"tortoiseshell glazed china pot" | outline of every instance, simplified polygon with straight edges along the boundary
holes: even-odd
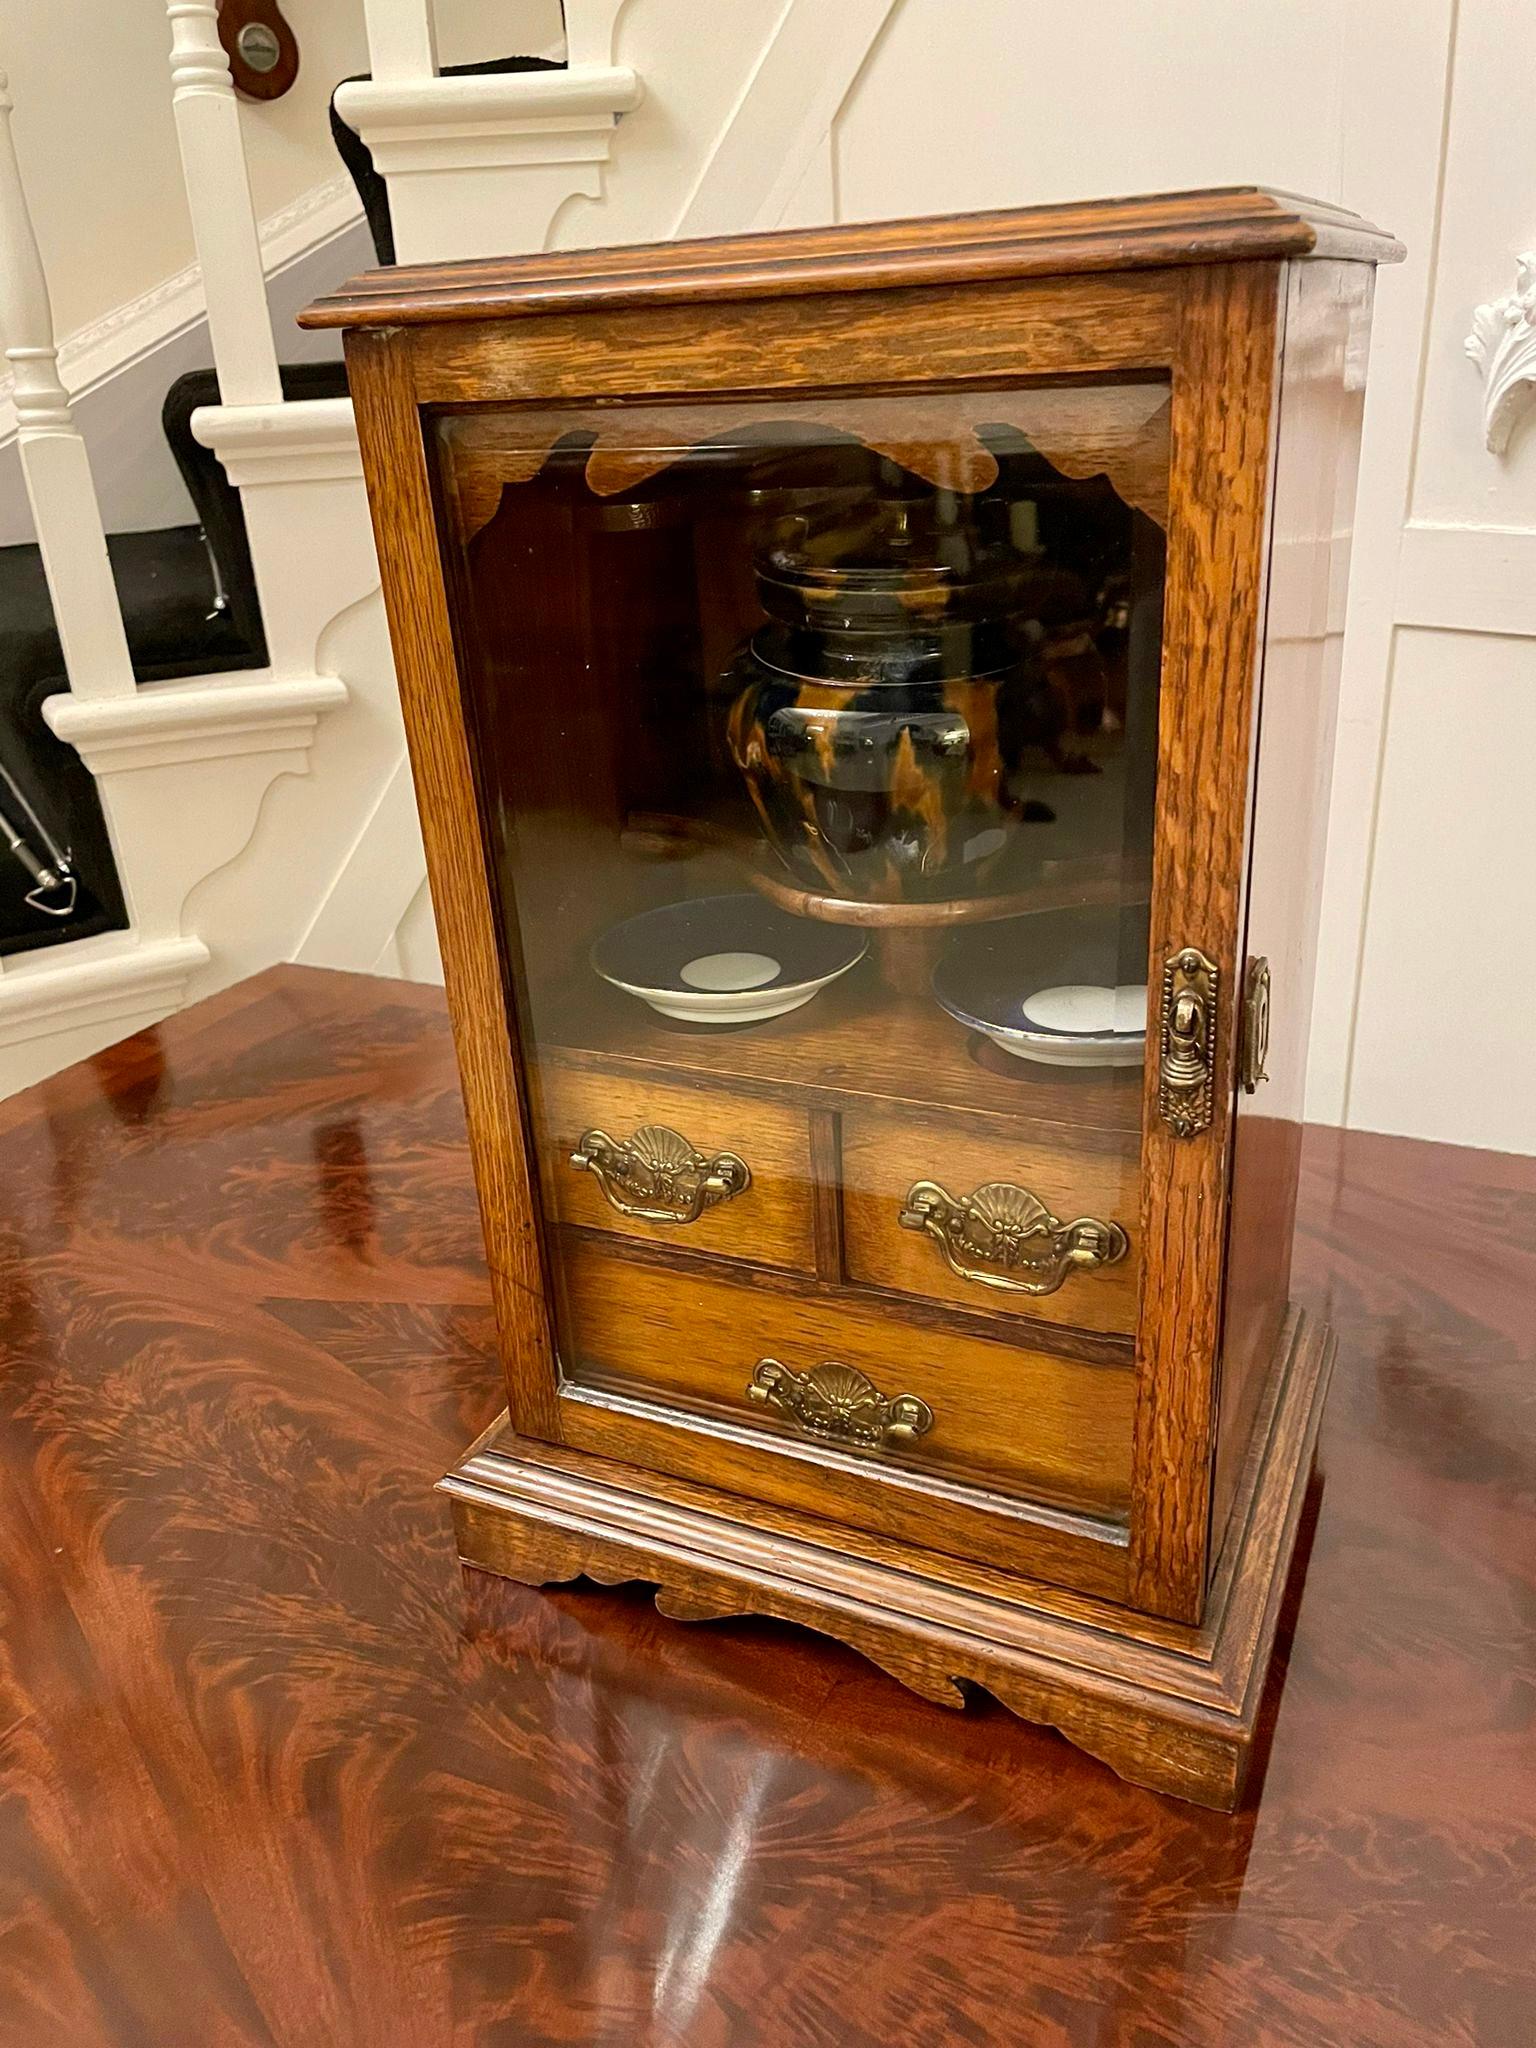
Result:
[[[971,893],[1006,851],[1017,821],[1005,789],[1044,677],[1018,625],[1030,569],[1010,547],[983,545],[966,525],[939,526],[906,504],[894,502],[861,528],[835,528],[768,549],[756,562],[756,578],[767,622],[735,656],[726,678],[740,686],[730,716],[730,745],[768,838],[795,877],[810,888],[862,902],[930,900]]]

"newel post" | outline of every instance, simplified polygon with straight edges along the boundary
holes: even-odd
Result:
[[[232,406],[281,402],[281,387],[266,295],[265,279],[233,84],[217,29],[217,0],[170,0],[167,11],[172,33],[173,109],[195,243],[202,274],[213,351],[222,404]]]
[[[132,694],[135,684],[88,457],[58,372],[51,302],[25,196],[11,129],[12,100],[5,75],[0,72],[0,333],[13,373],[20,459],[71,691],[84,698]]]

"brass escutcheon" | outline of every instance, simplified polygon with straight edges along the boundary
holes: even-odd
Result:
[[[1177,1136],[1188,1139],[1208,1129],[1213,1119],[1219,972],[1214,962],[1196,947],[1184,947],[1165,963],[1160,1005],[1159,1112],[1168,1128]]]
[[[934,1417],[929,1405],[911,1393],[886,1397],[863,1372],[840,1361],[829,1360],[806,1372],[796,1372],[773,1358],[760,1360],[746,1391],[750,1400],[783,1413],[802,1433],[848,1448],[877,1451],[909,1444],[933,1427]]]
[[[1073,1270],[1098,1270],[1125,1257],[1129,1239],[1120,1224],[1087,1217],[1063,1224],[1036,1195],[1019,1184],[991,1182],[958,1199],[935,1181],[919,1181],[910,1188],[898,1218],[902,1227],[927,1232],[939,1246],[950,1269],[960,1277],[986,1286],[1038,1296],[1054,1293]]]
[[[621,1144],[596,1127],[583,1133],[570,1157],[571,1167],[594,1174],[609,1205],[626,1217],[654,1223],[682,1225],[696,1221],[708,1209],[746,1191],[751,1186],[751,1171],[742,1159],[728,1150],[705,1155],[671,1127],[647,1124]]]

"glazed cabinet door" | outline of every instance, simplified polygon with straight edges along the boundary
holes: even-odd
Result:
[[[535,1217],[547,1350],[521,1332],[512,1361],[514,1421],[529,1434],[941,1550],[1175,1610],[1190,1600],[1188,1563],[1140,1498],[1150,1460],[1199,1480],[1202,1316],[1214,1317],[1229,1050],[1221,1005],[1235,915],[1221,877],[1242,851],[1247,695],[1241,609],[1257,596],[1231,584],[1232,505],[1221,497],[1221,363],[1229,272],[1199,290],[1146,282],[1090,361],[1069,300],[1099,283],[999,296],[947,294],[928,346],[888,303],[859,378],[793,389],[787,344],[761,339],[756,389],[668,392],[667,361],[638,325],[631,392],[493,397],[459,365],[419,410],[507,1033],[521,1160]],[[527,388],[554,342],[532,323],[481,348]],[[984,314],[1018,337],[1013,367],[966,374]],[[1231,772],[1191,795],[1192,748]],[[827,300],[809,314],[813,341],[837,321]],[[505,1113],[471,1087],[471,1122]],[[1149,1284],[1183,1293],[1149,1308]]]

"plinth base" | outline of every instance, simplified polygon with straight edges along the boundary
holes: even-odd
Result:
[[[669,1484],[666,1499],[647,1490],[648,1474],[591,1456],[515,1437],[502,1416],[447,1477],[463,1565],[531,1585],[588,1577],[602,1583],[654,1582],[658,1610],[682,1621],[761,1615],[799,1623],[849,1644],[929,1700],[962,1707],[962,1681],[982,1687],[1023,1719],[1048,1724],[1132,1782],[1220,1810],[1233,1810],[1242,1795],[1284,1587],[1295,1545],[1334,1349],[1331,1333],[1294,1313],[1288,1321],[1201,1626],[1180,1626],[1071,1593],[1020,1581],[1018,1594],[964,1590],[950,1576],[849,1557],[829,1523],[776,1515],[771,1530],[753,1523],[751,1503],[710,1489]]]

